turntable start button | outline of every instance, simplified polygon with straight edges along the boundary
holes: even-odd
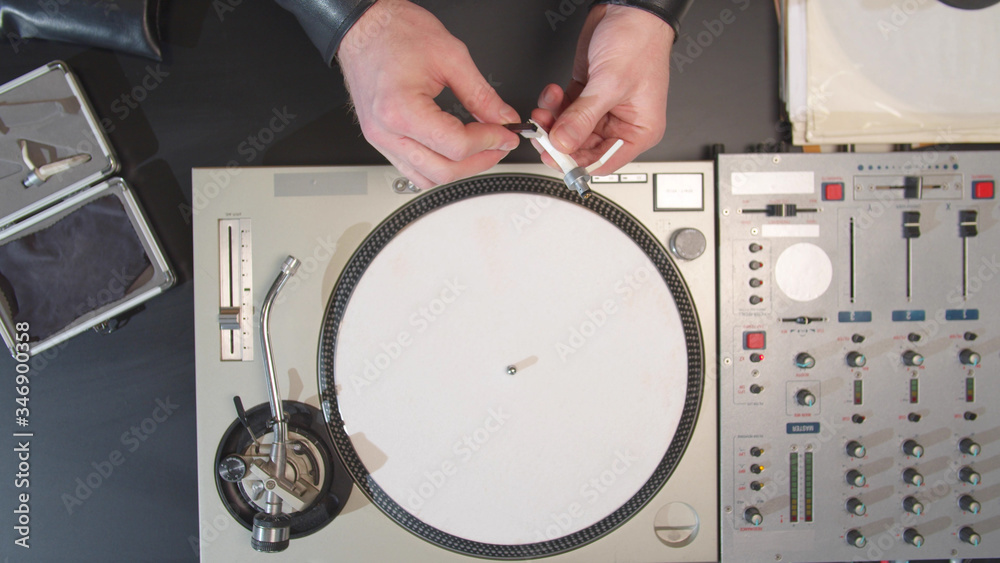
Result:
[[[676,257],[683,260],[689,261],[697,259],[704,253],[707,248],[707,240],[704,234],[696,228],[682,228],[675,231],[671,236],[669,243],[669,247],[672,254]]]
[[[663,506],[657,513],[654,519],[654,530],[659,540],[667,546],[677,548],[684,547],[692,543],[697,536],[700,525],[700,521],[697,513],[694,508],[684,502],[672,502]]]

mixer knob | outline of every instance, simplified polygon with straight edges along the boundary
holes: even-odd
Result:
[[[852,422],[856,424],[862,424],[866,419],[867,418],[863,415],[859,414],[854,414],[851,418]]]
[[[807,389],[802,389],[796,393],[796,400],[799,405],[807,407],[810,407],[814,405],[816,401],[816,397]]]
[[[846,479],[848,484],[855,487],[863,487],[866,482],[866,478],[860,471],[852,469],[846,473]]]
[[[751,447],[749,451],[750,455],[754,457],[759,457],[763,454],[764,450],[762,448],[758,447],[754,446],[756,447]]]
[[[918,471],[913,468],[907,468],[902,475],[903,481],[908,484],[915,486],[921,486],[924,480],[922,475]]]
[[[864,342],[866,337],[860,334],[853,334],[851,338],[852,342],[857,343],[859,344]]]
[[[914,528],[909,528],[904,531],[903,537],[906,542],[916,547],[920,547],[924,544],[924,539],[922,535]]]
[[[903,499],[903,506],[904,510],[910,513],[915,515],[919,515],[923,512],[924,508],[923,504],[919,500],[912,496],[908,496]]]
[[[856,498],[849,498],[846,504],[846,508],[849,513],[859,516],[863,516],[866,512],[866,507],[863,502]]]
[[[797,368],[804,369],[809,369],[815,366],[815,359],[808,353],[803,352],[798,354],[795,358],[795,364]]]
[[[903,363],[907,366],[914,367],[918,367],[922,365],[924,361],[924,357],[920,354],[914,351],[910,350],[902,353],[902,359]]]
[[[981,451],[981,448],[979,444],[975,442],[970,438],[963,438],[959,443],[959,449],[962,453],[973,456],[978,456]]]
[[[922,338],[920,334],[916,333],[909,333],[907,337],[907,340],[914,343],[919,342]]]
[[[979,354],[969,349],[965,349],[960,352],[959,357],[960,362],[965,366],[974,367],[978,366],[980,362],[981,358]]]
[[[749,268],[752,270],[757,270],[764,266],[763,265],[760,261],[758,261],[754,260],[749,263]]]
[[[752,464],[750,467],[750,471],[755,474],[759,474],[763,472],[764,470],[764,466],[759,464]]]
[[[763,484],[761,482],[757,481],[751,481],[750,486],[751,490],[755,491],[759,491],[763,488]]]
[[[905,440],[902,445],[902,450],[904,454],[917,458],[919,458],[924,454],[924,449],[919,443],[911,439]]]
[[[763,523],[763,518],[758,509],[754,507],[748,507],[744,512],[744,519],[749,523],[754,526],[759,526]]]
[[[863,458],[866,454],[866,449],[863,444],[857,441],[852,440],[846,445],[846,449],[847,453],[850,457],[857,458]]]
[[[849,367],[856,368],[860,368],[866,366],[866,359],[865,355],[855,351],[853,351],[847,354],[846,360]]]
[[[978,485],[981,481],[981,475],[970,467],[966,466],[967,467],[962,467],[959,471],[959,477],[962,482],[972,485]]]
[[[964,511],[974,514],[978,514],[981,509],[981,504],[969,495],[962,495],[958,500],[958,506]]]
[[[850,529],[846,535],[846,539],[848,544],[854,547],[861,548],[865,547],[867,542],[865,536],[855,529]]]
[[[959,537],[962,541],[974,546],[978,546],[981,542],[981,536],[977,533],[970,527],[967,526],[960,529],[959,533]]]

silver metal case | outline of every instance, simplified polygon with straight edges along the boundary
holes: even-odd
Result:
[[[43,338],[15,347],[18,320],[10,303],[0,298],[0,335],[12,353],[26,351],[34,355],[119,315],[171,287],[176,279],[162,249],[130,187],[122,178],[111,177],[120,167],[114,152],[77,79],[62,61],[54,61],[0,87],[0,247],[47,229],[90,203],[110,195],[118,200],[149,262],[149,267],[121,297],[78,315],[64,326]],[[29,178],[45,165],[71,158],[77,155],[89,155],[88,159],[31,185]],[[64,276],[75,276],[76,272],[66,271]]]

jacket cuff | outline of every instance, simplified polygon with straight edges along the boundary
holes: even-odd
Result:
[[[675,43],[680,34],[680,22],[694,0],[596,0],[590,7],[599,4],[605,4],[635,7],[651,13],[659,17],[672,27],[675,33]]]
[[[295,15],[307,35],[320,52],[327,64],[331,65],[343,38],[352,27],[370,7],[374,5],[376,0],[275,0],[278,4]]]

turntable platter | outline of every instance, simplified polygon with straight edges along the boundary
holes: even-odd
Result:
[[[321,333],[319,375],[324,410],[338,451],[361,490],[386,514],[418,536],[449,549],[481,557],[520,558],[548,555],[578,547],[614,529],[641,508],[669,478],[691,435],[700,399],[703,373],[700,331],[687,289],[662,246],[628,214],[599,195],[584,201],[556,181],[534,176],[480,177],[437,189],[408,203],[376,228],[347,265],[330,298]]]

